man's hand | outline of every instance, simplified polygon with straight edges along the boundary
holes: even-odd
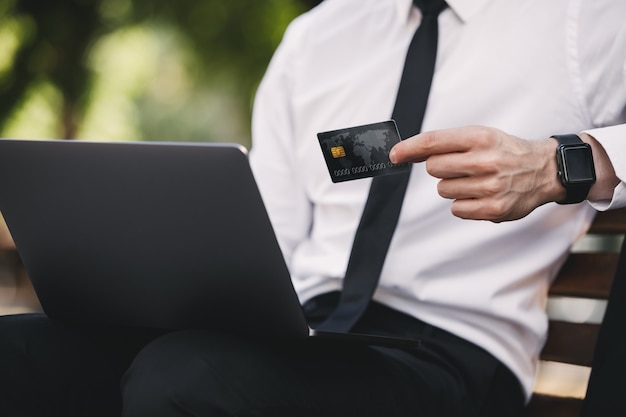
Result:
[[[392,150],[389,157],[393,163],[425,161],[427,173],[442,180],[438,183],[438,192],[442,197],[454,200],[451,210],[454,215],[466,219],[488,220],[498,222],[523,218],[540,205],[565,198],[565,190],[558,180],[555,153],[557,143],[554,138],[533,141],[520,139],[493,128],[471,126],[423,133],[400,142]]]

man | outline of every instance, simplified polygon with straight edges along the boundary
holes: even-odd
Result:
[[[170,333],[140,349],[123,380],[124,415],[277,415],[434,416],[517,415],[531,394],[537,359],[547,327],[544,309],[547,287],[572,243],[589,225],[595,209],[588,204],[554,204],[588,199],[597,210],[626,206],[626,31],[620,19],[626,15],[626,4],[618,0],[489,1],[451,1],[438,17],[439,37],[436,66],[421,133],[395,146],[389,157],[395,163],[415,161],[398,221],[373,299],[353,331],[420,338],[419,350],[308,341],[253,340],[205,331]],[[410,0],[328,0],[290,25],[258,91],[254,112],[252,164],[298,293],[313,328],[325,320],[336,309],[355,234],[370,190],[370,179],[332,184],[316,139],[317,132],[387,120],[392,113],[407,49],[423,15]],[[583,191],[558,178],[554,135],[577,134],[592,150],[597,180]],[[569,160],[570,168],[590,163]]]

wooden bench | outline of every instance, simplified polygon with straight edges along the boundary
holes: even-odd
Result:
[[[605,242],[604,246],[614,246],[610,249],[602,248],[594,251],[585,250],[580,252],[572,251],[550,289],[549,294],[550,298],[565,297],[569,300],[574,299],[606,300],[609,294],[617,266],[619,255],[615,248],[626,233],[626,209],[619,209],[598,214],[586,237],[596,238],[600,243]],[[591,366],[600,323],[571,322],[550,318],[548,339],[541,355],[541,360],[587,367]],[[535,393],[526,411],[528,417],[572,417],[580,415],[583,399],[544,393]]]

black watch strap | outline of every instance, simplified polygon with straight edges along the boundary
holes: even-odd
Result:
[[[585,143],[578,135],[574,134],[565,134],[561,135],[555,135],[551,136],[551,137],[556,139],[559,143],[561,145],[576,145],[585,144]]]
[[[573,204],[582,202],[586,199],[590,189],[595,182],[595,170],[593,166],[593,160],[590,146],[581,139],[578,135],[572,134],[566,134],[562,135],[552,135],[559,143],[557,150],[557,154],[558,176],[562,184],[566,190],[566,199],[556,202],[559,204]],[[565,171],[569,170],[573,172],[573,167],[566,165],[576,163],[581,163],[581,160],[569,161],[564,157],[565,153],[560,150],[574,147],[581,147],[580,152],[589,152],[588,163],[591,174],[589,178],[582,180],[578,178],[573,178]]]

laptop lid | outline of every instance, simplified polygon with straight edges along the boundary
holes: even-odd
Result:
[[[193,143],[102,142],[0,139],[0,207],[44,310],[50,317],[109,325],[140,326],[170,329],[195,327],[237,330],[246,333],[293,337],[307,336],[308,328],[243,148],[233,144]]]

